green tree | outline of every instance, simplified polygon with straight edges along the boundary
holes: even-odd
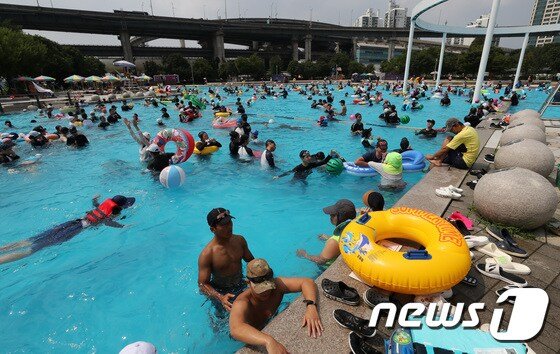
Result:
[[[191,74],[190,65],[187,59],[177,53],[176,53],[165,56],[162,61],[163,67],[166,73],[171,74],[175,74],[179,75],[180,79],[184,81],[189,81]]]
[[[145,62],[144,63],[144,71],[146,75],[151,76],[164,73],[163,72],[163,67],[154,61],[153,60],[149,60]]]
[[[203,58],[199,58],[193,62],[192,66],[194,78],[196,82],[204,82],[204,77],[209,81],[214,81],[216,78],[215,71],[210,62]],[[226,66],[225,64],[221,66]]]
[[[360,63],[356,61],[351,61],[348,66],[348,72],[350,75],[354,73],[362,74],[363,73],[366,71],[366,67]]]
[[[252,74],[253,78],[258,79],[260,79],[265,76],[266,72],[265,64],[263,59],[261,58],[256,54],[252,54],[249,58],[249,60],[251,64],[253,73]]]
[[[345,75],[348,75],[349,73],[348,67],[350,62],[350,58],[346,53],[340,52],[339,53],[335,53],[330,57],[329,64],[331,68],[340,67]]]
[[[279,73],[283,70],[283,63],[281,57],[277,55],[270,57],[269,64],[269,72],[273,75]]]

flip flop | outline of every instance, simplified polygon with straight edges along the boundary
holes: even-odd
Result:
[[[376,329],[373,327],[369,327],[369,320],[367,319],[360,318],[342,309],[337,309],[333,311],[333,316],[335,320],[339,325],[352,331],[358,334],[362,337],[373,337],[376,333]]]
[[[453,220],[458,220],[462,221],[468,230],[471,231],[474,229],[473,222],[473,221],[458,211],[455,211],[448,217]]]
[[[362,337],[358,334],[354,332],[350,332],[348,339],[351,353],[356,354],[380,354],[385,352],[385,340],[378,334],[372,337]]]
[[[510,289],[519,288],[518,286],[508,285],[495,291],[495,293],[498,297],[506,291]],[[515,299],[511,298],[507,298],[509,299],[505,300],[511,304],[513,304],[515,303]],[[525,286],[525,288],[535,288],[532,286]]]
[[[359,305],[360,298],[358,293],[355,289],[350,287],[341,281],[337,282],[334,282],[328,279],[322,279],[321,285],[324,295],[328,298],[348,305],[355,306]]]
[[[512,262],[510,257],[509,260],[503,257],[495,259],[493,258],[488,258],[484,261],[487,263],[500,265],[498,266],[502,267],[506,271],[513,274],[523,275],[527,275],[531,273],[531,271],[529,267],[523,264],[519,263]]]
[[[487,276],[492,278],[501,280],[512,285],[515,285],[520,287],[524,287],[528,284],[526,280],[518,276],[508,272],[504,271],[499,265],[495,264],[484,263],[484,264],[481,263],[476,265],[476,269],[481,273]]]
[[[465,235],[464,238],[469,248],[480,247],[484,246],[490,242],[487,236],[479,236]]]
[[[507,229],[497,227],[489,226],[485,228],[485,230],[489,235],[495,238],[499,241],[502,241],[509,240],[507,241],[515,246],[518,246],[517,243],[511,235]]]
[[[480,252],[493,258],[497,258],[504,257],[509,258],[511,262],[511,257],[507,254],[499,249],[496,245],[496,244],[490,242],[490,243],[480,247],[476,247],[476,250]]]

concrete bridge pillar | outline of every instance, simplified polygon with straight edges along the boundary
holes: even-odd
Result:
[[[214,58],[217,58],[220,62],[221,63],[225,62],[225,54],[224,39],[224,35],[223,31],[220,30],[215,33],[213,38],[212,40],[213,50],[213,54]]]
[[[184,39],[180,39],[180,48],[185,48],[185,41]]]
[[[259,47],[259,42],[257,41],[252,41],[252,50],[254,51],[258,51]]]
[[[312,51],[311,50],[312,40],[312,36],[309,34],[305,36],[305,48],[304,46],[305,59],[306,61],[310,61],[312,57],[311,55]]]
[[[130,34],[126,31],[121,31],[121,33],[119,37],[123,51],[123,56],[126,61],[133,62],[132,45],[131,47]]]
[[[297,37],[292,37],[292,42],[291,40],[292,48],[292,60],[294,61],[298,61],[299,59],[299,48],[298,41]]]
[[[395,47],[395,43],[390,40],[388,42],[388,52],[387,59],[388,61],[391,60],[394,56]]]
[[[352,59],[355,60],[357,59],[358,55],[358,41],[357,37],[352,37]]]

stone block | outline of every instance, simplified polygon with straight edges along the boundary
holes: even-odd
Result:
[[[555,159],[553,152],[543,143],[536,140],[529,139],[503,146],[499,148],[495,155],[495,169],[503,169],[515,167],[521,167],[536,172],[547,178],[554,169]]]
[[[506,129],[503,133],[500,139],[500,145],[506,145],[512,142],[525,139],[531,139],[546,143],[546,136],[544,132],[539,127],[532,125],[526,125],[524,124],[522,125]]]
[[[474,204],[477,210],[484,218],[496,223],[517,227],[523,229],[531,230],[544,225],[552,218],[556,210],[559,199],[555,188],[546,178],[535,172],[521,168],[514,168],[484,175],[478,182],[474,192]]]

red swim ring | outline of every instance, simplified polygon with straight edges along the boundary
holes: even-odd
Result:
[[[158,145],[160,151],[165,152],[165,145],[171,141],[175,142],[177,149],[175,154],[172,158],[172,162],[176,164],[184,162],[188,160],[192,154],[195,146],[194,138],[192,136],[187,130],[179,128],[173,129],[167,129],[159,132],[153,140],[154,144]]]

